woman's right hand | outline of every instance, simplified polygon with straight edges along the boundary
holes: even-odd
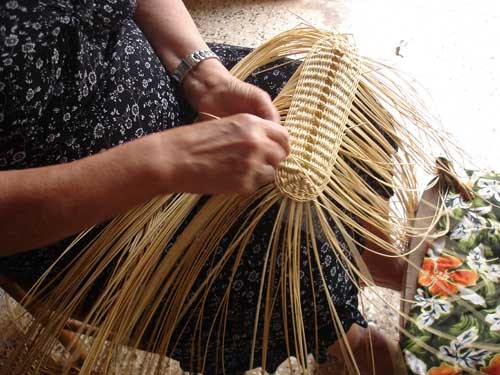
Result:
[[[162,193],[181,192],[204,193],[250,193],[274,178],[274,169],[289,153],[288,136],[286,129],[275,123],[249,114],[240,114],[222,119],[198,123],[154,134],[72,162],[37,168],[4,171],[0,171],[0,251],[0,256],[6,256],[51,244],[79,231],[109,219]]]
[[[278,164],[285,159],[290,150],[288,142],[288,134],[285,128],[273,122],[248,114],[238,114],[232,116],[181,127],[160,133],[160,157],[158,167],[165,192],[182,192],[216,194],[223,193],[251,193],[261,186],[272,181]]]

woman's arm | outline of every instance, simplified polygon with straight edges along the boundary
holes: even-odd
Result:
[[[255,86],[243,82],[233,77],[217,59],[207,59],[195,66],[186,76],[183,82],[183,88],[187,98],[198,112],[206,112],[221,117],[239,113],[249,113],[279,123],[279,115],[268,94]],[[188,11],[181,0],[138,0],[135,15],[135,20],[146,36],[159,57],[169,72],[173,73],[183,58],[187,55],[195,51],[208,49]]]
[[[153,138],[148,137],[90,157],[66,164],[21,170],[15,170],[0,172],[0,255],[11,255],[18,252],[50,244],[69,235],[103,221],[122,211],[158,194],[160,190],[153,166],[149,161]]]
[[[285,130],[277,124],[249,115],[238,115],[215,121],[209,121],[157,133],[80,160],[66,164],[31,169],[0,172],[0,255],[5,256],[51,244],[72,234],[108,219],[154,197],[159,194],[171,192],[216,193],[240,192],[247,193],[272,180],[276,165],[287,156],[288,148],[288,136]]]
[[[176,68],[184,57],[189,54],[198,50],[208,49],[188,11],[181,0],[138,0],[135,13],[135,21],[145,34],[163,63],[171,74]],[[226,70],[219,61],[216,66],[222,71]],[[211,62],[217,62],[216,59]]]

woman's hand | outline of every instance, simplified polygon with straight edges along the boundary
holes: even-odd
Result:
[[[254,191],[259,187],[273,180],[275,171],[278,165],[289,154],[288,134],[285,128],[273,122],[248,114],[239,114],[217,120],[207,121],[166,131],[159,134],[164,137],[160,144],[161,150],[158,154],[164,157],[157,166],[162,175],[165,190],[171,192],[212,193],[249,193]]]
[[[51,244],[72,234],[113,217],[160,194],[175,192],[216,193],[249,193],[273,179],[275,166],[289,154],[288,135],[285,128],[273,122],[248,114],[241,114],[218,120],[208,121],[153,134],[77,161],[39,168],[5,171],[0,171],[0,236],[1,240],[0,257]]]
[[[240,113],[246,113],[255,115],[267,120],[279,123],[279,114],[270,97],[266,92],[251,84],[242,81],[232,76],[222,64],[217,59],[208,59],[201,62],[190,71],[183,82],[183,86],[186,96],[195,109],[202,114],[207,113],[214,116],[223,117]]]

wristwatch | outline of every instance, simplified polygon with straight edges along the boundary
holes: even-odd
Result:
[[[173,77],[177,82],[181,83],[189,71],[198,64],[202,61],[207,59],[214,58],[220,60],[216,54],[210,50],[199,50],[188,55],[182,60],[173,73]]]

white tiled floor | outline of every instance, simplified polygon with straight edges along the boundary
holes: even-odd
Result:
[[[479,167],[499,168],[500,156],[500,122],[498,118],[498,110],[500,106],[500,45],[497,40],[500,36],[500,3],[495,0],[486,0],[479,2],[471,0],[410,1],[398,1],[394,0],[372,1],[359,0],[350,2],[351,15],[349,19],[350,25],[361,49],[372,56],[389,57],[394,54],[394,48],[402,41],[405,46],[400,49],[404,57],[399,59],[399,67],[413,75],[428,92],[434,113],[441,119],[442,126],[456,137],[458,143],[472,158],[472,162]]]

